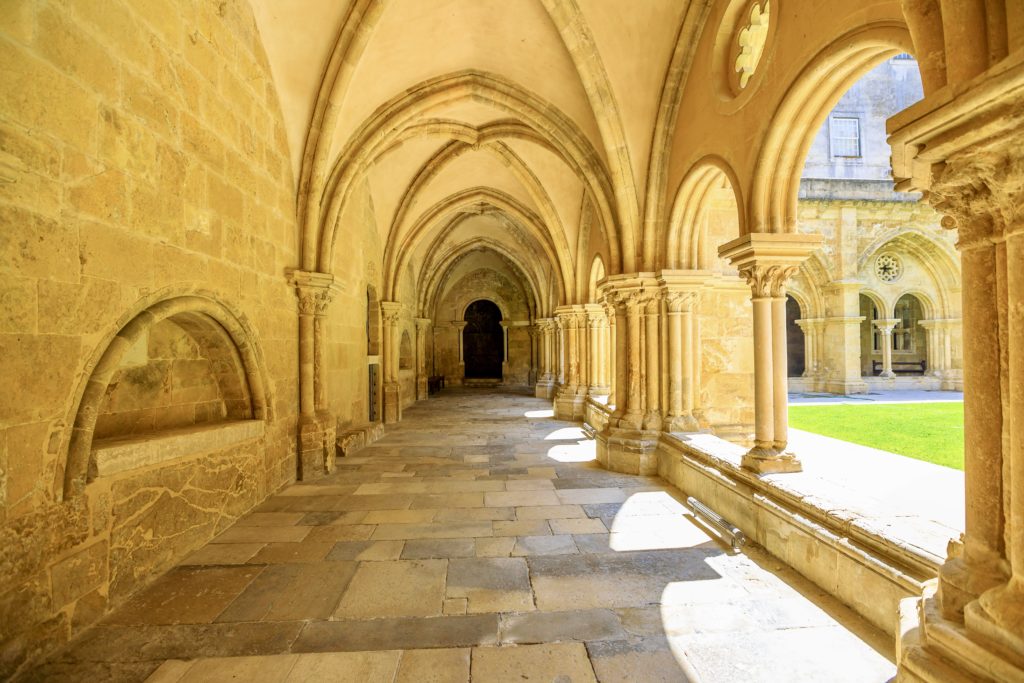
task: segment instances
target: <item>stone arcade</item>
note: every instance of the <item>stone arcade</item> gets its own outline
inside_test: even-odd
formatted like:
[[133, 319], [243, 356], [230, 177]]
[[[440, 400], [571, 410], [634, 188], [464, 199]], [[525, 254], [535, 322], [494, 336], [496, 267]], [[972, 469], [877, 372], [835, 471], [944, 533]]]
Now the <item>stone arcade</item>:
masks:
[[[8, 0], [0, 4], [0, 399], [0, 678], [181, 679], [194, 658], [312, 678], [330, 665], [308, 653], [368, 652], [351, 680], [413, 680], [433, 668], [498, 681], [516, 670], [620, 680], [636, 666], [691, 681], [701, 674], [700, 651], [665, 647], [702, 605], [665, 601], [713, 575], [744, 596], [747, 584], [798, 585], [887, 644], [899, 681], [1024, 680], [1024, 7], [1020, 0], [644, 0]], [[966, 529], [942, 558], [800, 489], [802, 461], [788, 446], [787, 390], [851, 392], [899, 384], [965, 390]], [[913, 55], [924, 98], [885, 111], [893, 179], [863, 178], [892, 193], [887, 203], [864, 203], [812, 170], [819, 130], [849, 148], [861, 130], [842, 97], [862, 76]], [[671, 551], [622, 545], [628, 527], [650, 541], [653, 519], [678, 523], [681, 495], [695, 495], [739, 526], [754, 543], [748, 557], [726, 557], [712, 544]], [[753, 644], [760, 680], [772, 680], [795, 651]], [[789, 378], [793, 330], [803, 330], [803, 371]], [[572, 562], [583, 563], [602, 590], [584, 590]], [[630, 518], [629, 500], [665, 495]], [[379, 618], [405, 620], [382, 641]], [[594, 451], [590, 465], [558, 440]], [[738, 599], [740, 623], [759, 609]], [[582, 608], [559, 594], [574, 585]], [[442, 376], [448, 393], [427, 399]]]

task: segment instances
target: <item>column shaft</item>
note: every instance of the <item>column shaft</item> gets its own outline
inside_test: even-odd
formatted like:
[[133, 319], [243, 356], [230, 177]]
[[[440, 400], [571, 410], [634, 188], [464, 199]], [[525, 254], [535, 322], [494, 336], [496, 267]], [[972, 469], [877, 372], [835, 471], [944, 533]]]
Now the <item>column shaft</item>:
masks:
[[786, 319], [786, 298], [782, 289], [782, 296], [774, 296], [771, 303], [772, 313], [772, 345], [773, 359], [772, 363], [773, 371], [772, 375], [774, 426], [774, 447], [779, 453], [786, 450], [788, 443], [788, 357]]
[[669, 399], [670, 403], [668, 413], [669, 417], [680, 417], [683, 413], [683, 343], [682, 339], [683, 315], [681, 310], [669, 310], [668, 315], [669, 349]]
[[772, 300], [768, 297], [756, 297], [752, 301], [753, 307], [755, 386], [755, 447], [768, 452], [774, 448], [774, 398], [772, 364], [773, 355], [772, 340]]

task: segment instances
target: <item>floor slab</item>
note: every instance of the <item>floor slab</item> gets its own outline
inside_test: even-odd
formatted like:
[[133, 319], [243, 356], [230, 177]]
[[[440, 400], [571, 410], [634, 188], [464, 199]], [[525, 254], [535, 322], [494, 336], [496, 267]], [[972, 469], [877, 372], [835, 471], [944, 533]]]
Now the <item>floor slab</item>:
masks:
[[287, 487], [120, 607], [38, 670], [43, 680], [195, 681], [207, 680], [460, 682], [477, 681], [755, 681], [886, 680], [894, 674], [891, 642], [836, 601], [750, 544], [741, 555], [730, 554], [689, 520], [684, 496], [656, 478], [608, 473], [591, 460], [559, 462], [548, 455], [563, 433], [579, 441], [578, 426], [552, 419], [546, 401], [512, 393], [450, 390], [414, 406], [373, 445], [338, 462], [338, 471], [320, 480]]

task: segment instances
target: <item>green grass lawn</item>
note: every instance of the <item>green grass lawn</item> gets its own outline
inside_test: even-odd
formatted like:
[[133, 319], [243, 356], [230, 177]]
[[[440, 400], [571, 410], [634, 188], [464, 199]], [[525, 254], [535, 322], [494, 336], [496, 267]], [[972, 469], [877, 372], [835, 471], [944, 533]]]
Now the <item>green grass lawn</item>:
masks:
[[964, 462], [963, 403], [925, 403], [841, 405], [790, 405], [789, 410], [789, 424], [795, 428], [899, 454], [956, 469], [963, 470]]

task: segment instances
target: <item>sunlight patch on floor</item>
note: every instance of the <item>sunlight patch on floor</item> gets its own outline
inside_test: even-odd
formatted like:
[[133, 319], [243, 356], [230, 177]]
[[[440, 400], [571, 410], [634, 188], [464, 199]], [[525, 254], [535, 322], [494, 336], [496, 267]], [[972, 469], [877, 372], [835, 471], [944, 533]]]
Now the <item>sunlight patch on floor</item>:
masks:
[[596, 459], [596, 442], [588, 439], [578, 441], [574, 444], [561, 444], [553, 446], [547, 451], [547, 456], [555, 461], [563, 463], [582, 462], [588, 462]]
[[537, 410], [527, 411], [523, 413], [524, 417], [529, 418], [550, 418], [554, 417], [554, 413], [553, 409], [547, 409], [543, 410]]
[[621, 552], [643, 550], [673, 549], [703, 547], [716, 547], [715, 540], [695, 522], [685, 506], [665, 491], [651, 491], [631, 494], [614, 517], [610, 531], [609, 545], [612, 550]]
[[578, 427], [568, 427], [555, 430], [544, 437], [544, 440], [548, 441], [553, 440], [575, 440], [586, 439], [587, 437], [583, 430]]

